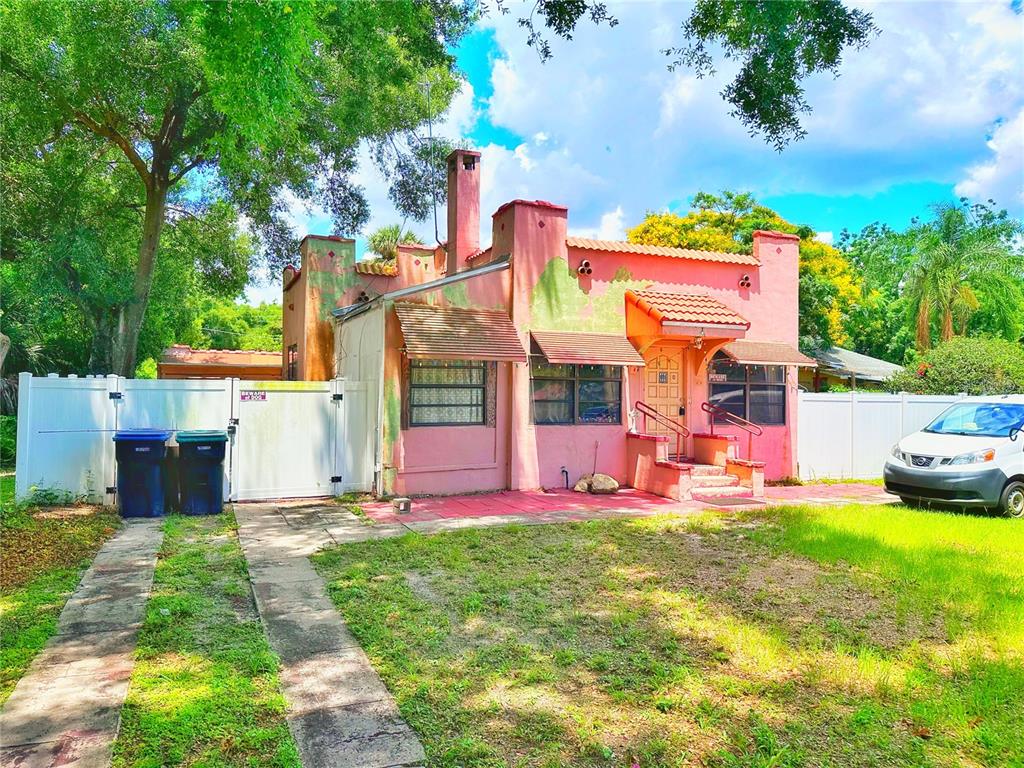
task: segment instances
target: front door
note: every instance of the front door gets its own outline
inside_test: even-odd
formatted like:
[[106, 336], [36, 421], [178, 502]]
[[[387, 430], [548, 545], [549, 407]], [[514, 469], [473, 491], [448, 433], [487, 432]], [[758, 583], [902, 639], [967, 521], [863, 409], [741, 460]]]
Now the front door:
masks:
[[[685, 425], [687, 419], [680, 413], [685, 401], [685, 386], [681, 347], [655, 345], [648, 350], [645, 357], [645, 384], [644, 401], [662, 414]], [[675, 439], [675, 432], [649, 418], [646, 431], [652, 434], [667, 435]]]

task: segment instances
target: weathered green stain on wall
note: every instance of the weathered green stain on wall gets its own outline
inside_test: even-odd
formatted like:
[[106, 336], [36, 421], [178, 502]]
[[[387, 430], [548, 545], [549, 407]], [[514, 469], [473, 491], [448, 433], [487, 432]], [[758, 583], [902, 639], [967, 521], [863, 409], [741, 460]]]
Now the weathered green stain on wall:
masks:
[[650, 281], [634, 280], [626, 267], [620, 267], [601, 293], [585, 293], [579, 277], [563, 258], [555, 257], [549, 261], [534, 287], [530, 297], [531, 327], [540, 330], [555, 330], [620, 333], [624, 331], [624, 295], [627, 290], [641, 290], [650, 285]]
[[456, 283], [445, 286], [442, 290], [442, 293], [449, 306], [467, 308], [471, 306], [471, 302], [468, 293], [466, 281]]
[[[355, 258], [355, 244], [331, 241], [313, 241], [307, 244], [309, 258], [317, 261], [316, 268], [310, 268], [307, 277], [315, 303], [316, 318], [321, 320], [330, 318], [331, 312], [343, 298], [346, 291], [358, 285], [358, 277], [354, 270]], [[327, 255], [333, 251], [334, 257]]]

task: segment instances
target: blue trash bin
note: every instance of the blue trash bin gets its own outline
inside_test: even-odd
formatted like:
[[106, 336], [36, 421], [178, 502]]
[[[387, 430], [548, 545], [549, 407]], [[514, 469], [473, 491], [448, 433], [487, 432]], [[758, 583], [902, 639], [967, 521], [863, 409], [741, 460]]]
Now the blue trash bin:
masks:
[[117, 465], [117, 488], [118, 504], [122, 517], [159, 517], [165, 514], [165, 491], [164, 462], [170, 431], [141, 429], [117, 431], [114, 436]]
[[226, 451], [227, 432], [215, 430], [178, 431], [179, 461], [178, 465], [180, 494], [180, 509], [184, 514], [197, 515], [219, 514], [223, 508], [223, 463]]

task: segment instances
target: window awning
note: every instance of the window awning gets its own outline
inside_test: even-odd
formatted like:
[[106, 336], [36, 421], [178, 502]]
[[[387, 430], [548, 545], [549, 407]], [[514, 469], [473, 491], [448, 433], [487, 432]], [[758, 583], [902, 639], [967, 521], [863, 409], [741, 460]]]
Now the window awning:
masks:
[[510, 318], [505, 312], [451, 307], [442, 307], [410, 302], [396, 302], [394, 306], [401, 326], [407, 355], [411, 358], [446, 359], [467, 359], [521, 362], [526, 362], [528, 358]]
[[644, 360], [624, 335], [600, 333], [541, 331], [533, 331], [531, 335], [540, 351], [549, 362], [553, 363], [630, 366], [644, 366]]
[[724, 354], [739, 364], [752, 365], [786, 365], [816, 367], [816, 361], [800, 352], [794, 347], [788, 344], [777, 342], [766, 342], [742, 340], [728, 343], [721, 349]]

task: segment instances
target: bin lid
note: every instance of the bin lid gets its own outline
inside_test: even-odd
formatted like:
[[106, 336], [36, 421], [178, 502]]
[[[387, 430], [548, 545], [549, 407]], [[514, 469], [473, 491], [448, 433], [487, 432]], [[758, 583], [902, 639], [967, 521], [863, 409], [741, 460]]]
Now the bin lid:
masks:
[[227, 442], [227, 432], [220, 430], [187, 430], [177, 432], [176, 437], [178, 443], [223, 442]]
[[113, 437], [114, 441], [151, 441], [164, 442], [170, 438], [171, 430], [147, 429], [132, 429], [130, 430], [118, 430]]

